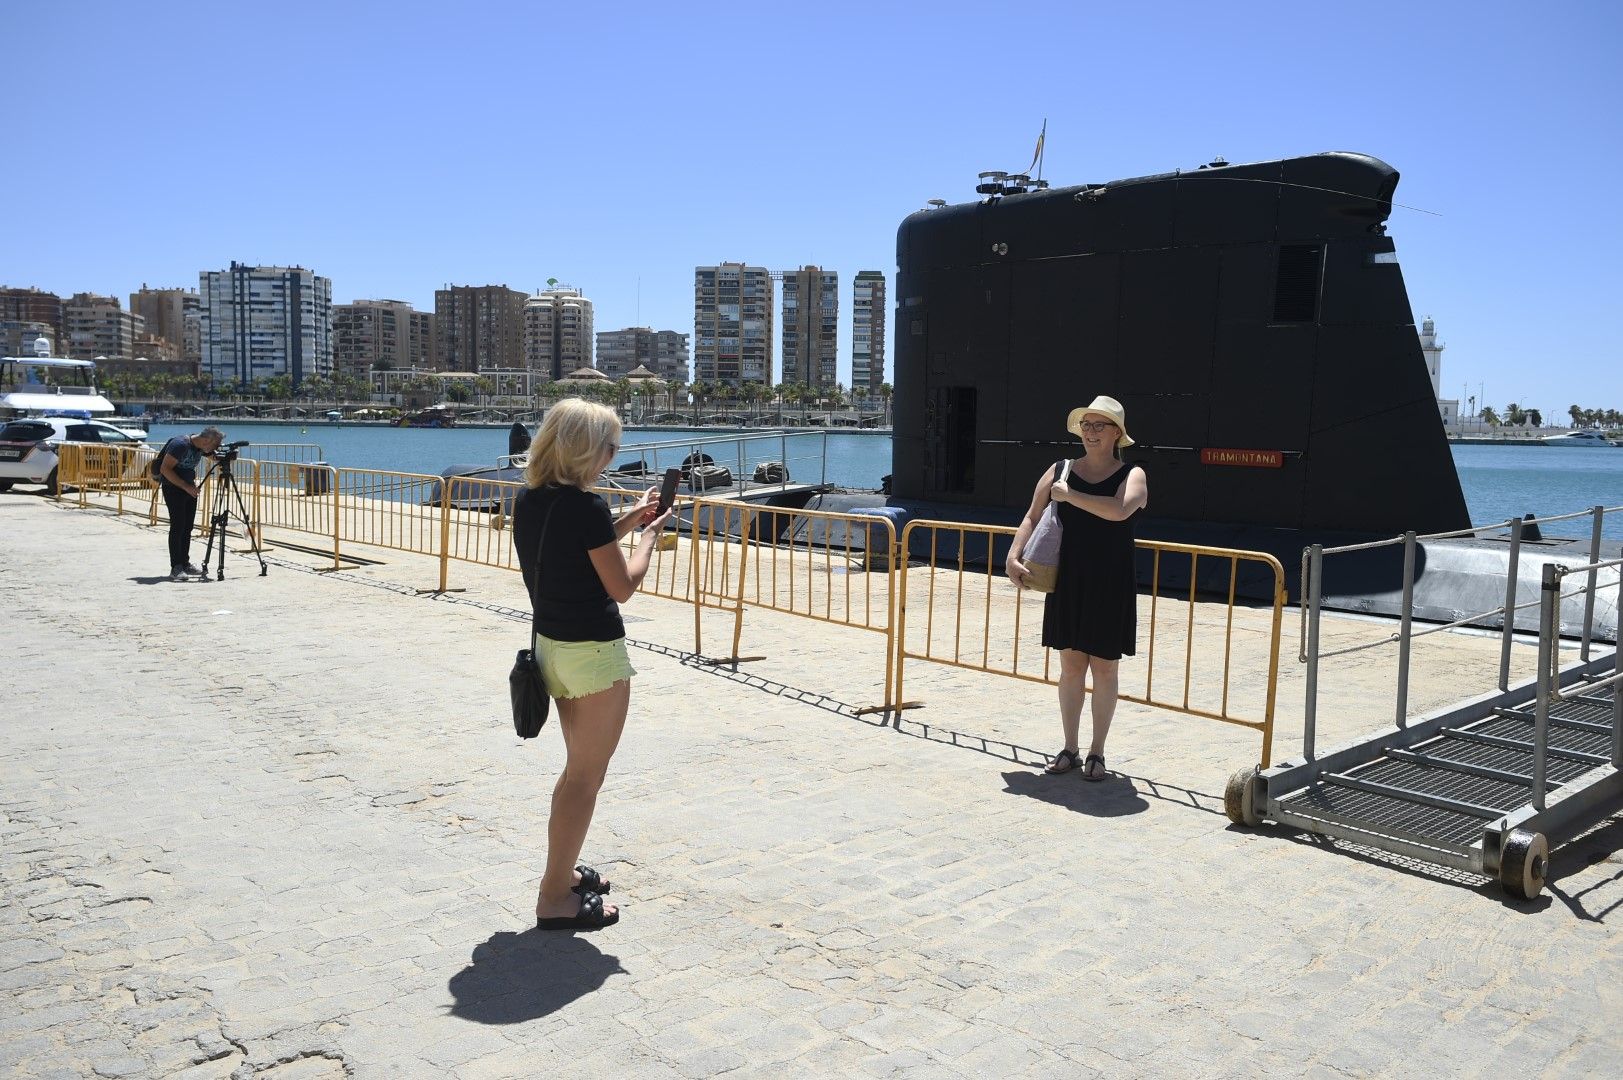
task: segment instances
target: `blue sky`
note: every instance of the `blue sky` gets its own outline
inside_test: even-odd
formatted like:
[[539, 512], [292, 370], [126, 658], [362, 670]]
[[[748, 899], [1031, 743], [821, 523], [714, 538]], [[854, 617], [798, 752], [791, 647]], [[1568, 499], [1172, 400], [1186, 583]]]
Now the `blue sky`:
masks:
[[1044, 117], [1048, 122], [1045, 176], [1058, 186], [1192, 167], [1220, 154], [1233, 163], [1338, 149], [1373, 153], [1402, 171], [1397, 200], [1441, 215], [1396, 209], [1390, 223], [1417, 318], [1434, 315], [1444, 342], [1444, 393], [1563, 412], [1570, 403], [1623, 408], [1618, 324], [1623, 20], [1615, 3], [1430, 3], [874, 4], [551, 5], [495, 3], [174, 3], [145, 8], [73, 1], [11, 5], [4, 16], [10, 77], [0, 284], [125, 295], [142, 284], [196, 286], [198, 271], [240, 262], [303, 265], [332, 279], [335, 301], [398, 297], [430, 311], [437, 286], [498, 283], [533, 291], [551, 277], [582, 287], [595, 303], [598, 330], [640, 323], [692, 333], [692, 267], [730, 259], [782, 269], [815, 262], [842, 274], [841, 379], [849, 377], [849, 280], [862, 268], [894, 273], [895, 228], [930, 197], [967, 202], [980, 169], [1024, 169]]

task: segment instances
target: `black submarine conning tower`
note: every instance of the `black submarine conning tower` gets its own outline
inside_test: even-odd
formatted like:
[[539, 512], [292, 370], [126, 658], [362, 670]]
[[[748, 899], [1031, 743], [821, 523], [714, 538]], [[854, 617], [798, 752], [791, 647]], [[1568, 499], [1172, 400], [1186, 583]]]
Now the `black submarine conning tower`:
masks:
[[1147, 518], [1218, 539], [1258, 526], [1328, 537], [1446, 531], [1468, 527], [1468, 514], [1420, 347], [1400, 267], [1385, 227], [1400, 174], [1374, 156], [1336, 152], [1247, 164], [1214, 163], [1187, 171], [1045, 190], [1017, 177], [981, 174], [980, 201], [921, 210], [902, 221], [897, 239], [893, 493], [899, 499], [1011, 510], [1027, 506], [1040, 470], [1081, 446], [1064, 428], [1068, 412], [1102, 392], [1122, 401], [1135, 446], [1123, 455], [1146, 468], [1152, 493]]

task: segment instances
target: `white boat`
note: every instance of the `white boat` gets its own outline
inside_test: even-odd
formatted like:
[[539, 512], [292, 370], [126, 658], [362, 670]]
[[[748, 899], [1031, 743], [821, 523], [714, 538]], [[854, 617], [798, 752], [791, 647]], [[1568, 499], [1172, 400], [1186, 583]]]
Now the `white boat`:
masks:
[[1608, 447], [1614, 444], [1602, 434], [1595, 431], [1581, 431], [1576, 430], [1554, 435], [1544, 436], [1541, 441], [1548, 446], [1589, 446]]
[[24, 357], [0, 356], [0, 406], [22, 412], [46, 412], [68, 410], [94, 415], [115, 413], [115, 407], [94, 385], [95, 362], [45, 356]]

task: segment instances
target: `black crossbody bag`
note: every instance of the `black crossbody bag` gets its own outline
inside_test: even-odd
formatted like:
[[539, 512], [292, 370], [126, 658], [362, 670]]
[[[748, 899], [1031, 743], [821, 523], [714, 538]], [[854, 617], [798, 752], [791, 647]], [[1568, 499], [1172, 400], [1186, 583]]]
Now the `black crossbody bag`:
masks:
[[[519, 739], [531, 739], [538, 735], [549, 716], [550, 698], [533, 647], [518, 650], [514, 666], [509, 677], [510, 693], [515, 731]], [[539, 584], [540, 566], [546, 533], [557, 500], [548, 510], [536, 552], [537, 584]], [[536, 602], [532, 594], [532, 609]]]

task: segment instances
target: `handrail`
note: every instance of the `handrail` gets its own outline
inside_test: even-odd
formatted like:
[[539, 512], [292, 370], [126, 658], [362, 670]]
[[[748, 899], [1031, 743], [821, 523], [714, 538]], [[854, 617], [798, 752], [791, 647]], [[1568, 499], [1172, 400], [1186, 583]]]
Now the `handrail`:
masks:
[[[1306, 665], [1303, 753], [1308, 760], [1314, 757], [1320, 660], [1395, 644], [1398, 651], [1394, 707], [1396, 728], [1407, 725], [1409, 668], [1414, 640], [1499, 616], [1499, 658], [1496, 684], [1501, 692], [1509, 689], [1511, 650], [1519, 610], [1539, 608], [1540, 672], [1559, 648], [1544, 641], [1549, 616], [1544, 608], [1553, 605], [1556, 613], [1549, 633], [1559, 638], [1561, 602], [1583, 596], [1583, 610], [1578, 631], [1582, 660], [1589, 661], [1594, 627], [1598, 572], [1623, 561], [1599, 559], [1605, 515], [1623, 511], [1623, 507], [1595, 506], [1587, 510], [1536, 518], [1510, 518], [1501, 524], [1421, 537], [1411, 532], [1396, 538], [1328, 548], [1310, 544], [1302, 553], [1300, 661]], [[1417, 541], [1453, 537], [1489, 529], [1505, 529], [1509, 535], [1503, 603], [1496, 608], [1416, 631], [1413, 627]], [[1401, 542], [1405, 547], [1398, 631], [1386, 639], [1325, 652], [1320, 649], [1319, 627], [1323, 604], [1322, 585], [1324, 556], [1389, 547]], [[1544, 573], [1554, 582], [1553, 590], [1541, 586], [1538, 598], [1517, 603], [1525, 527], [1584, 518], [1592, 518], [1588, 563], [1568, 568], [1547, 560]], [[1586, 586], [1564, 594], [1559, 584], [1568, 574], [1586, 573]], [[1560, 701], [1558, 686], [1552, 693]]]

